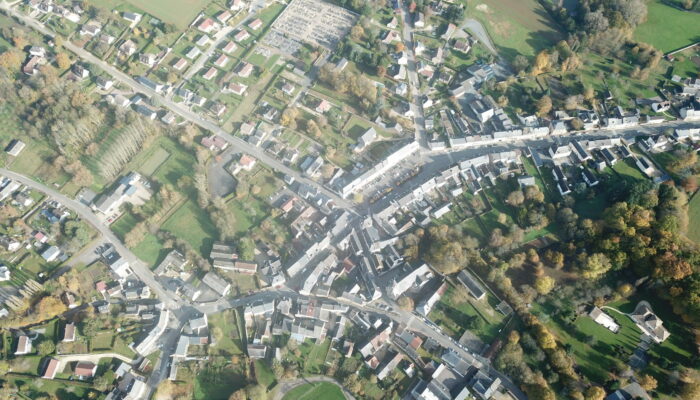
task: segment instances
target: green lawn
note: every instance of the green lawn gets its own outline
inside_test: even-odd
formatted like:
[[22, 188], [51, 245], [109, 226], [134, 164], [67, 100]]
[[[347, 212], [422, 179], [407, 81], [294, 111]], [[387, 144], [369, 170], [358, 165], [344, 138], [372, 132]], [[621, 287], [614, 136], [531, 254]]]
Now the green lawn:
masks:
[[690, 201], [688, 205], [688, 214], [690, 222], [688, 225], [687, 237], [696, 243], [700, 243], [700, 197], [696, 194]]
[[135, 7], [150, 14], [167, 23], [171, 23], [184, 30], [192, 21], [196, 15], [212, 2], [212, 0], [151, 0], [147, 1], [137, 0], [90, 0], [89, 2], [108, 9], [132, 9]]
[[154, 174], [159, 167], [169, 158], [170, 154], [168, 151], [159, 146], [154, 148], [152, 153], [148, 159], [142, 164], [138, 170], [142, 174], [149, 177]]
[[167, 231], [189, 243], [194, 249], [204, 255], [208, 253], [211, 248], [212, 243], [218, 236], [217, 230], [207, 213], [192, 201], [187, 201], [161, 226], [161, 230]]
[[258, 383], [263, 386], [269, 389], [276, 383], [276, 379], [269, 365], [263, 360], [255, 360], [255, 375]]
[[648, 43], [664, 52], [668, 52], [672, 50], [680, 48], [698, 41], [700, 37], [700, 17], [697, 13], [685, 12], [675, 9], [663, 3], [662, 0], [653, 0], [648, 3], [648, 16], [646, 22], [638, 26], [635, 32], [634, 38], [642, 42]]
[[528, 56], [533, 56], [542, 49], [548, 47], [562, 39], [562, 34], [556, 29], [556, 25], [537, 0], [482, 0], [477, 2], [469, 2], [467, 8], [467, 15], [482, 22], [487, 30], [499, 52], [508, 59], [512, 59], [519, 53]]
[[295, 388], [284, 395], [283, 400], [315, 400], [319, 399], [328, 400], [344, 400], [345, 398], [341, 389], [336, 384], [325, 382], [315, 383], [305, 384]]
[[220, 313], [212, 314], [208, 319], [211, 331], [216, 340], [216, 345], [212, 347], [221, 355], [229, 356], [243, 353], [241, 346], [236, 319], [235, 312], [232, 310], [227, 310]]

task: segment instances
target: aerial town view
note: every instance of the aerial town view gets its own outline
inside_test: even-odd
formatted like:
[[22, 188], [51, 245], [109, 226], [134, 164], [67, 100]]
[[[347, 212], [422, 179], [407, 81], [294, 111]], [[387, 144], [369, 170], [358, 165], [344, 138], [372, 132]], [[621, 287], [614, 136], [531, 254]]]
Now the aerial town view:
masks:
[[556, 400], [700, 400], [700, 0], [0, 0], [0, 400]]

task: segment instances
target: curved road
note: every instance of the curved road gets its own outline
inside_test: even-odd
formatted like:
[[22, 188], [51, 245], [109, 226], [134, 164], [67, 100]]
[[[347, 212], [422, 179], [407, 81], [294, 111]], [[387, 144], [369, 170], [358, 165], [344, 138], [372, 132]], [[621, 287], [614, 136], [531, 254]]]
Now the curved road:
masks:
[[334, 379], [324, 376], [314, 376], [316, 377], [301, 378], [289, 381], [283, 381], [279, 383], [279, 387], [272, 400], [281, 400], [284, 396], [288, 392], [295, 388], [306, 384], [323, 382], [330, 383], [334, 384], [340, 387], [346, 399], [351, 400], [355, 400], [354, 396], [338, 382]]

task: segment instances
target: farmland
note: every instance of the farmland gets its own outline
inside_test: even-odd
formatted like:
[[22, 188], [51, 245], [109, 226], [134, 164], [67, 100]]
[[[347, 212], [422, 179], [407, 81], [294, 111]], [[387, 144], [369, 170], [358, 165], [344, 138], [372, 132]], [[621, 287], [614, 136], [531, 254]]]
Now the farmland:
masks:
[[673, 8], [665, 4], [660, 0], [654, 0], [648, 3], [648, 17], [646, 22], [638, 26], [635, 35], [635, 39], [650, 44], [664, 52], [668, 52], [688, 45], [698, 41], [700, 34], [700, 23], [698, 23], [698, 14], [690, 12], [684, 12]]

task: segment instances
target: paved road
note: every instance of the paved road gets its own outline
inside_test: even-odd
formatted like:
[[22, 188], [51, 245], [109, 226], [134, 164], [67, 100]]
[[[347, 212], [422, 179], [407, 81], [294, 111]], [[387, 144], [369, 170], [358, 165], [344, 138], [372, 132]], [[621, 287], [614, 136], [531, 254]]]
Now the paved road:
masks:
[[466, 28], [470, 30], [477, 38], [480, 42], [484, 44], [489, 51], [494, 54], [497, 54], [497, 50], [492, 42], [488, 33], [481, 23], [474, 19], [466, 19], [463, 23], [461, 27], [462, 29]]
[[[270, 156], [261, 149], [225, 131], [214, 122], [174, 102], [151, 89], [137, 82], [129, 76], [112, 65], [98, 58], [89, 52], [65, 40], [64, 47], [75, 54], [80, 58], [100, 68], [115, 80], [137, 92], [140, 92], [157, 101], [164, 107], [179, 115], [183, 118], [205, 129], [222, 137], [242, 152], [249, 154], [276, 171], [293, 177], [298, 181], [314, 187], [320, 192], [332, 199], [337, 207], [346, 209], [354, 212], [354, 204], [338, 195], [317, 182], [307, 178], [297, 171], [289, 167], [280, 161]], [[50, 37], [54, 37], [56, 33], [27, 15], [18, 12], [4, 3], [0, 3], [0, 7], [30, 27]]]
[[281, 400], [286, 393], [299, 386], [311, 383], [315, 383], [324, 382], [335, 384], [341, 388], [346, 399], [351, 400], [355, 400], [355, 397], [338, 382], [334, 379], [324, 376], [316, 376], [310, 377], [301, 378], [289, 381], [280, 381], [278, 389], [273, 398], [273, 400]]
[[421, 147], [427, 148], [427, 134], [424, 123], [424, 111], [421, 102], [420, 83], [417, 71], [417, 62], [414, 50], [412, 20], [407, 8], [409, 6], [405, 3], [401, 9], [403, 24], [402, 36], [404, 43], [405, 51], [408, 55], [407, 72], [409, 86], [412, 97], [410, 104], [410, 108], [414, 115], [413, 122], [414, 120], [415, 139]]

